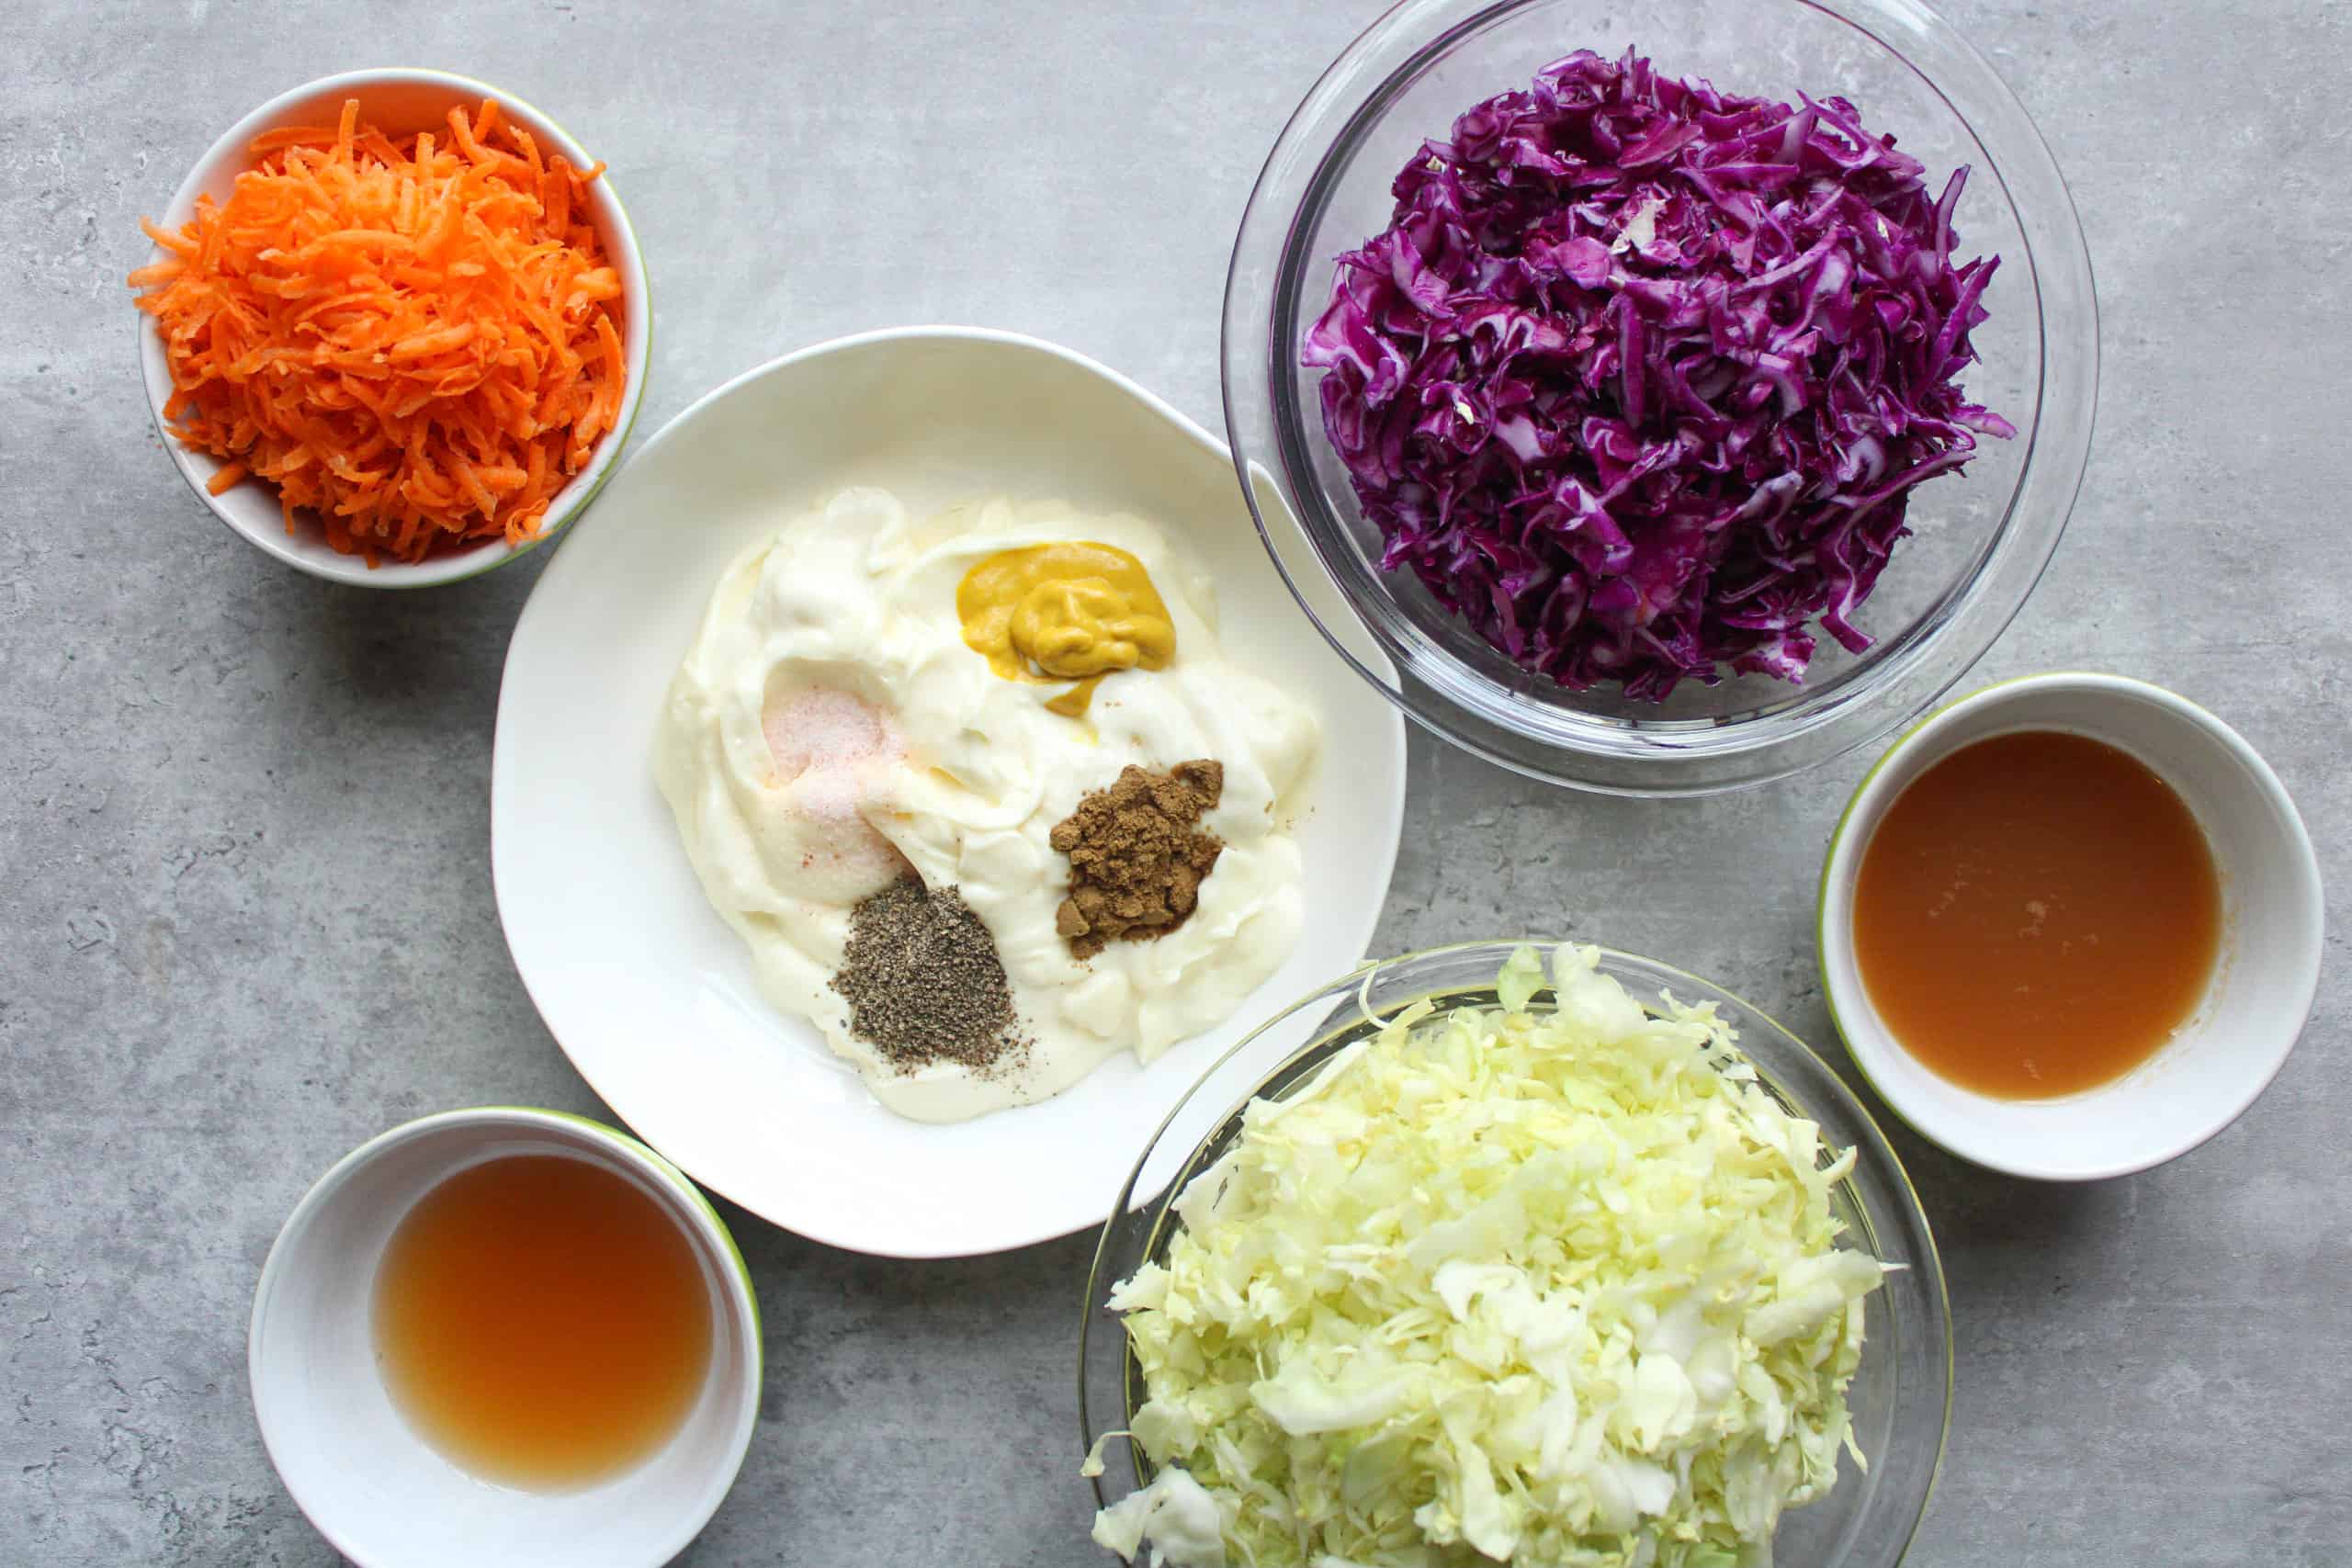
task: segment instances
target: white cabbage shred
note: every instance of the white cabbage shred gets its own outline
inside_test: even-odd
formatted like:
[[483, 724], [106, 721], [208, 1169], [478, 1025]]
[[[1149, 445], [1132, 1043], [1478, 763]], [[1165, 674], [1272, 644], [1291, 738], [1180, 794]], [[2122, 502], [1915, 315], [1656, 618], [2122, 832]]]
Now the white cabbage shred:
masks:
[[1780, 1511], [1826, 1493], [1849, 1435], [1844, 1393], [1860, 1357], [1866, 1297], [1883, 1277], [1875, 1258], [1838, 1246], [1830, 1190], [1853, 1166], [1764, 1090], [1709, 1005], [1648, 1013], [1582, 949], [1562, 948], [1553, 958], [1554, 1008], [1528, 1010], [1546, 978], [1532, 949], [1515, 953], [1498, 982], [1500, 1008], [1406, 1009], [1376, 1036], [1342, 1053], [1295, 1099], [1251, 1103], [1231, 1149], [1183, 1191], [1165, 1262], [1147, 1263], [1114, 1293], [1150, 1397], [1133, 1416], [1133, 1438], [1159, 1469], [1152, 1483], [1099, 1516], [1094, 1536], [1112, 1550], [1193, 1568], [1467, 1568], [1489, 1561], [1567, 1568], [1751, 1568], [1766, 1562]]

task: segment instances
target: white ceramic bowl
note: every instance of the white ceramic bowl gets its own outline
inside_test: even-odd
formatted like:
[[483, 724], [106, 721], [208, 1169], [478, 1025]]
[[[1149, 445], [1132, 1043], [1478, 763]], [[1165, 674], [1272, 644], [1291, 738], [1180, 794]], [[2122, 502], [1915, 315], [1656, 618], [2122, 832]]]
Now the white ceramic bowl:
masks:
[[[206, 487], [222, 466], [218, 458], [186, 447], [172, 433], [162, 414], [173, 389], [161, 338], [148, 315], [137, 315], [141, 364], [154, 419], [166, 450], [195, 493], [228, 527], [280, 561], [313, 576], [359, 586], [390, 589], [425, 587], [469, 578], [509, 561], [552, 537], [582, 512], [615, 468], [641, 403], [649, 357], [652, 304], [641, 251], [607, 172], [589, 186], [590, 210], [609, 259], [622, 278], [622, 334], [628, 381], [615, 427], [600, 439], [588, 464], [552, 500], [537, 537], [514, 547], [499, 539], [435, 554], [420, 564], [383, 561], [371, 570], [362, 558], [334, 551], [312, 520], [299, 517], [295, 533], [288, 533], [275, 486], [251, 479], [215, 497]], [[382, 69], [353, 72], [313, 80], [273, 98], [232, 127], [198, 162], [157, 221], [173, 231], [191, 219], [199, 194], [225, 199], [240, 173], [252, 165], [250, 143], [264, 132], [284, 127], [334, 122], [345, 99], [358, 98], [363, 120], [394, 135], [440, 127], [451, 107], [496, 98], [503, 116], [526, 129], [545, 150], [560, 152], [580, 169], [594, 165], [594, 156], [542, 111], [500, 89], [470, 78], [428, 69]]]
[[[864, 1252], [912, 1257], [970, 1255], [1022, 1246], [1102, 1222], [1138, 1149], [1203, 1070], [1259, 1021], [1363, 957], [1385, 899], [1398, 842], [1406, 771], [1402, 720], [1302, 616], [1259, 541], [1222, 445], [1143, 389], [1089, 359], [1032, 338], [978, 329], [916, 326], [823, 343], [749, 372], [694, 404], [644, 446], [542, 575], [511, 639], [499, 705], [492, 780], [492, 870], [501, 919], [517, 969], [548, 1028], [607, 1105], [704, 1185], [801, 1235]], [[1123, 1053], [1052, 1099], [946, 1125], [912, 1122], [884, 1108], [807, 1021], [782, 1013], [759, 994], [747, 949], [706, 900], [651, 773], [651, 750], [661, 704], [724, 568], [791, 516], [854, 483], [888, 488], [919, 513], [979, 496], [1007, 494], [1151, 517], [1214, 582], [1226, 652], [1275, 677], [1321, 716], [1323, 743], [1295, 829], [1305, 868], [1304, 929], [1290, 958], [1219, 1027], [1173, 1045], [1147, 1066]]]
[[[2272, 1080], [2296, 1042], [2313, 1003], [2324, 927], [2318, 863], [2297, 811], [2275, 773], [2239, 735], [2206, 710], [2158, 686], [2106, 673], [2052, 673], [1996, 684], [1939, 710], [1896, 742], [1859, 785], [1829, 844], [1819, 897], [1819, 946], [1827, 1003], [1857, 1064], [1891, 1108], [1923, 1136], [1975, 1163], [2024, 1177], [2057, 1180], [2098, 1179], [2146, 1168], [2191, 1150], [2233, 1122]], [[2214, 977], [2192, 1018], [2146, 1062], [2116, 1080], [2072, 1096], [2044, 1100], [2004, 1100], [1964, 1089], [1935, 1074], [1901, 1048], [1871, 1003], [1852, 952], [1853, 894], [1861, 857], [1883, 813], [1905, 787], [1939, 759], [1978, 739], [2021, 730], [2056, 730], [2088, 736], [2131, 753], [2172, 785], [2203, 829], [2221, 875], [2224, 923]]]
[[[249, 1368], [255, 1411], [268, 1451], [293, 1498], [330, 1543], [362, 1568], [647, 1568], [668, 1562], [703, 1528], [732, 1483], [752, 1435], [762, 1373], [762, 1347], [755, 1297], [726, 1225], [688, 1179], [640, 1143], [609, 1127], [563, 1113], [519, 1107], [445, 1111], [388, 1131], [335, 1164], [297, 1205], [266, 1258], [249, 1329]], [[449, 1176], [486, 1160], [525, 1153], [586, 1159], [624, 1177], [658, 1203], [692, 1244], [708, 1292], [712, 1325], [710, 1369], [698, 1400], [673, 1440], [637, 1468], [592, 1488], [547, 1494], [512, 1489], [472, 1477], [425, 1443], [396, 1409], [378, 1371], [370, 1320], [375, 1270], [391, 1234], [414, 1202]]]

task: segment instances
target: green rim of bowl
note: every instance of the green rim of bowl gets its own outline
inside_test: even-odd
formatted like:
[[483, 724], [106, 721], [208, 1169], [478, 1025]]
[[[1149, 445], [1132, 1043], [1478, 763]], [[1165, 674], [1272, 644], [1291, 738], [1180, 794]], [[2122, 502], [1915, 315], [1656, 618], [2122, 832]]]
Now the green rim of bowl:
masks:
[[[516, 1104], [492, 1104], [447, 1109], [400, 1122], [369, 1138], [361, 1147], [429, 1122], [454, 1115], [487, 1112], [506, 1112], [546, 1117], [581, 1127], [643, 1156], [702, 1213], [720, 1238], [743, 1289], [752, 1312], [754, 1370], [763, 1373], [764, 1351], [759, 1301], [748, 1265], [727, 1223], [695, 1182], [663, 1155], [628, 1131], [578, 1113], [546, 1107]], [[327, 1174], [343, 1164], [339, 1159]]]
[[576, 1125], [622, 1144], [649, 1161], [699, 1209], [719, 1237], [741, 1283], [752, 1311], [754, 1368], [763, 1371], [763, 1337], [758, 1296], [748, 1265], [727, 1223], [694, 1181], [661, 1153], [628, 1131], [574, 1112], [537, 1106], [503, 1104], [472, 1108], [480, 1111], [521, 1112], [549, 1117]]

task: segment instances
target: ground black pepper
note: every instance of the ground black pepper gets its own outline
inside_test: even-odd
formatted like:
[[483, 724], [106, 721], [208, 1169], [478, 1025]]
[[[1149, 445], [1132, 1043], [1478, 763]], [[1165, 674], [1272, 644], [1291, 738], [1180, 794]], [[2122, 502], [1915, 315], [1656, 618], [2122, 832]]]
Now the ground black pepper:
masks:
[[851, 1006], [851, 1033], [871, 1044], [892, 1064], [910, 1069], [943, 1061], [1002, 1069], [1024, 1055], [1030, 1041], [1021, 1034], [1003, 966], [989, 931], [954, 886], [930, 888], [915, 877], [904, 877], [854, 905], [842, 966], [830, 984]]

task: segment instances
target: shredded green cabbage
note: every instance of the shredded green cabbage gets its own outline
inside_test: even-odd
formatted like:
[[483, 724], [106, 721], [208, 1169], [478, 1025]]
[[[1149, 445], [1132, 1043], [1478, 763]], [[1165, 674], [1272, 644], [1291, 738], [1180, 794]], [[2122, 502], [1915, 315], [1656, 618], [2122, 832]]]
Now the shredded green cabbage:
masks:
[[1845, 1399], [1883, 1267], [1867, 1253], [1838, 1247], [1830, 1190], [1853, 1167], [1760, 1086], [1712, 1007], [1667, 1004], [1656, 1017], [1597, 967], [1595, 950], [1562, 947], [1553, 960], [1554, 1007], [1529, 1010], [1545, 978], [1535, 951], [1521, 948], [1498, 977], [1499, 1008], [1414, 1006], [1333, 1058], [1294, 1099], [1250, 1103], [1233, 1145], [1182, 1191], [1165, 1261], [1147, 1263], [1113, 1292], [1150, 1397], [1132, 1416], [1133, 1438], [1159, 1470], [1153, 1489], [1103, 1513], [1096, 1539], [1130, 1556], [1149, 1540], [1157, 1561], [1200, 1568], [1237, 1562], [1257, 1568], [1466, 1568], [1484, 1560], [1572, 1568], [1751, 1568], [1766, 1562], [1779, 1514], [1831, 1488], [1841, 1444], [1853, 1451]]

